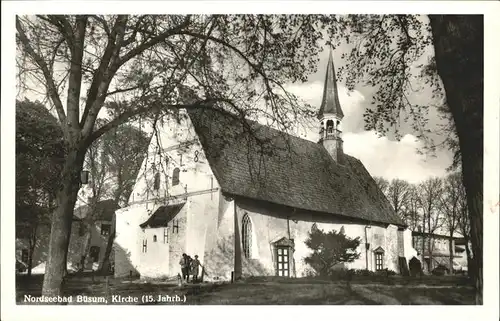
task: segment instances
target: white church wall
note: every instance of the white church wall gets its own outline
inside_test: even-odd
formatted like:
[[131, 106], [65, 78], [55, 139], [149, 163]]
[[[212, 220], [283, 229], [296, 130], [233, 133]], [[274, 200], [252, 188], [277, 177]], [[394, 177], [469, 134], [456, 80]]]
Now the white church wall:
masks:
[[[319, 229], [326, 231], [335, 230], [339, 232], [343, 226], [345, 234], [351, 238], [360, 237], [360, 243], [358, 250], [360, 257], [352, 263], [345, 264], [344, 268], [355, 269], [364, 269], [375, 270], [375, 250], [380, 246], [384, 251], [384, 268], [398, 272], [398, 255], [397, 226], [386, 227], [373, 225], [366, 229], [366, 237], [365, 230], [367, 225], [352, 222], [336, 217], [320, 216], [305, 212], [290, 213], [277, 207], [267, 208], [256, 202], [244, 201], [246, 202], [238, 202], [238, 223], [241, 231], [242, 218], [245, 213], [250, 216], [252, 223], [252, 229], [255, 230], [256, 243], [258, 247], [258, 258], [246, 259], [242, 256], [243, 274], [254, 275], [275, 275], [275, 261], [272, 243], [283, 237], [288, 237], [287, 216], [290, 216], [290, 238], [294, 239], [295, 247], [294, 257], [295, 261], [295, 272], [297, 277], [305, 276], [310, 268], [303, 260], [312, 251], [304, 245], [312, 226], [315, 222]], [[370, 244], [367, 261], [366, 241]]]
[[[170, 232], [168, 227], [160, 227], [158, 228], [146, 228], [142, 230], [142, 241], [146, 241], [145, 246], [147, 247], [143, 248], [143, 243], [140, 244], [141, 249], [140, 260], [138, 266], [138, 271], [142, 277], [161, 278], [169, 275], [169, 259], [170, 255], [169, 250], [170, 235], [165, 233]], [[163, 236], [167, 234], [167, 238]]]
[[231, 273], [234, 269], [234, 255], [235, 251], [234, 242], [234, 220], [235, 204], [234, 200], [227, 199], [219, 193], [218, 200], [217, 213], [218, 217], [215, 221], [217, 224], [207, 227], [206, 242], [203, 264], [205, 266], [206, 274], [204, 280], [210, 281], [231, 280]]
[[[149, 200], [167, 198], [173, 195], [179, 195], [186, 192], [186, 186], [188, 192], [201, 188], [198, 183], [188, 172], [193, 169], [199, 172], [206, 172], [207, 176], [212, 173], [205, 158], [190, 120], [183, 111], [179, 111], [179, 120], [172, 116], [164, 119], [163, 126], [159, 126], [157, 130], [157, 135], [153, 135], [149, 144], [146, 156], [140, 168], [134, 188], [129, 199], [129, 204], [132, 204]], [[172, 186], [173, 169], [180, 168], [180, 184]], [[156, 173], [160, 173], [160, 184], [159, 189], [154, 190], [154, 182]], [[195, 159], [200, 160], [195, 163]]]
[[[168, 225], [168, 250], [162, 245], [156, 244], [150, 249], [154, 232], [149, 229], [144, 232], [138, 228], [134, 229], [122, 223], [116, 227], [123, 229], [122, 234], [133, 233], [134, 237], [130, 239], [121, 241], [131, 249], [128, 258], [132, 258], [132, 265], [142, 277], [174, 276], [181, 272], [179, 262], [183, 252], [193, 257], [196, 253], [203, 265], [206, 248], [212, 248], [216, 246], [217, 233], [217, 225], [219, 213], [219, 185], [212, 172], [207, 160], [191, 126], [190, 119], [186, 117], [180, 117], [180, 124], [174, 119], [167, 120], [164, 125], [159, 131], [158, 137], [153, 136], [148, 149], [148, 157], [144, 160], [130, 199], [131, 206], [138, 211], [153, 213], [155, 209], [162, 205], [180, 202], [186, 202], [183, 208]], [[179, 182], [175, 185], [171, 184], [174, 168], [179, 168]], [[148, 238], [148, 253], [142, 253], [142, 244], [143, 238]], [[155, 189], [154, 182], [156, 173], [160, 173], [160, 181], [159, 188]], [[141, 220], [134, 222], [137, 226], [146, 220], [147, 216]], [[160, 148], [162, 153], [157, 153]]]
[[115, 255], [115, 277], [123, 277], [131, 275], [136, 275], [140, 272], [138, 270], [140, 263], [140, 256], [142, 243], [139, 243], [143, 240], [138, 237], [142, 236], [142, 231], [139, 225], [147, 219], [149, 214], [148, 210], [152, 210], [152, 204], [136, 204], [131, 206], [117, 210], [115, 213], [116, 217], [116, 234], [114, 243]]
[[413, 257], [415, 257], [420, 260], [421, 259], [418, 254], [416, 249], [414, 248], [413, 247], [412, 236], [412, 232], [410, 229], [406, 229], [403, 233], [404, 245], [404, 255], [408, 264]]

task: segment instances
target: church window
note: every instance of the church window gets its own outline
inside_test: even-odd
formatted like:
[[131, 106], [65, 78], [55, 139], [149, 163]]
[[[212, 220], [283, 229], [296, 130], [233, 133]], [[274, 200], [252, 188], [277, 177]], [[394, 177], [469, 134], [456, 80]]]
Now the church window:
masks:
[[340, 234], [345, 234], [345, 229], [343, 225], [340, 229]]
[[158, 190], [160, 187], [160, 173], [156, 173], [154, 179], [154, 184], [153, 188], [154, 190]]
[[178, 220], [174, 220], [172, 224], [173, 229], [173, 233], [178, 233], [179, 229]]
[[165, 244], [168, 243], [168, 228], [164, 228], [164, 237], [163, 241]]
[[242, 238], [243, 252], [245, 257], [247, 258], [251, 258], [252, 235], [252, 225], [249, 217], [247, 213], [243, 216], [242, 225]]
[[315, 231], [318, 230], [317, 224], [315, 223], [313, 223], [311, 229], [311, 231]]
[[153, 235], [153, 242], [157, 242], [157, 236], [155, 235]]
[[144, 239], [143, 242], [142, 251], [143, 253], [147, 253], [147, 239]]
[[179, 184], [179, 180], [180, 170], [179, 168], [175, 168], [173, 171], [172, 180], [172, 186], [178, 185]]

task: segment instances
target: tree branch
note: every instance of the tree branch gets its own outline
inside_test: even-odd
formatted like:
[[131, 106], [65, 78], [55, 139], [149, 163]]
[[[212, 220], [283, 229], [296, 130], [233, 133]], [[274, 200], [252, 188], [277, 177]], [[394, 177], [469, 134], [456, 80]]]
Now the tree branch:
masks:
[[79, 132], [80, 127], [79, 124], [79, 105], [81, 89], [82, 71], [82, 63], [84, 50], [85, 34], [88, 18], [86, 15], [78, 15], [76, 18], [76, 32], [73, 36], [74, 41], [71, 49], [70, 72], [69, 76], [68, 89], [67, 106], [68, 124], [70, 127], [70, 132], [74, 133], [75, 129]]
[[119, 57], [120, 45], [124, 36], [126, 26], [128, 18], [126, 15], [120, 15], [116, 21], [110, 36], [100, 64], [95, 74], [87, 96], [87, 99], [80, 126], [83, 128], [83, 135], [85, 136], [90, 135], [99, 111], [105, 98], [105, 94], [113, 77], [117, 70], [116, 62]]
[[121, 66], [134, 57], [171, 36], [177, 34], [181, 34], [181, 30], [188, 26], [191, 19], [191, 15], [187, 15], [183, 22], [179, 25], [160, 34], [156, 36], [136, 47], [132, 49], [128, 52], [122, 57], [121, 57], [117, 63], [118, 66]]
[[55, 85], [53, 77], [49, 70], [47, 65], [43, 58], [38, 54], [34, 50], [30, 43], [30, 41], [26, 35], [19, 17], [16, 16], [16, 27], [18, 34], [18, 36], [25, 49], [27, 52], [41, 69], [43, 74], [46, 81], [46, 87], [48, 94], [55, 106], [58, 116], [60, 122], [62, 126], [64, 132], [66, 132], [66, 116], [63, 105], [60, 99], [59, 94]]

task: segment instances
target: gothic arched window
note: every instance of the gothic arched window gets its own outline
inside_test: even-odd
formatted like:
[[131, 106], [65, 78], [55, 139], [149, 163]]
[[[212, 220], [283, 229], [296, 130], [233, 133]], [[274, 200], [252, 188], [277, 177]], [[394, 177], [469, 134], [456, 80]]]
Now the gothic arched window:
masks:
[[175, 168], [173, 171], [172, 180], [172, 186], [178, 185], [179, 184], [179, 180], [180, 170], [179, 168]]
[[249, 214], [245, 214], [243, 217], [242, 222], [242, 238], [243, 252], [246, 258], [251, 258], [252, 235], [252, 224], [248, 215]]
[[153, 188], [154, 190], [158, 190], [160, 187], [160, 173], [156, 173], [154, 179], [154, 184]]

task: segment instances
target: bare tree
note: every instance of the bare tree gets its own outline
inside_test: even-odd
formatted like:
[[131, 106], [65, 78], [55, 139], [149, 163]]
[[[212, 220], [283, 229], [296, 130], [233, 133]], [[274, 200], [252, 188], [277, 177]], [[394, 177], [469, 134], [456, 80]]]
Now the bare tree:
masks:
[[413, 185], [409, 185], [407, 191], [405, 199], [405, 205], [403, 209], [402, 216], [404, 221], [412, 231], [417, 230], [420, 225], [421, 216], [420, 202], [419, 197], [418, 190], [417, 186]]
[[425, 241], [427, 241], [427, 252], [429, 259], [428, 272], [432, 271], [433, 263], [433, 258], [432, 256], [434, 248], [434, 240], [432, 236], [438, 228], [442, 226], [443, 222], [441, 212], [439, 207], [442, 190], [442, 180], [439, 178], [429, 178], [418, 186], [419, 199], [420, 205], [423, 215], [423, 230], [427, 233], [427, 237], [423, 238], [422, 258], [422, 262], [425, 262], [424, 256], [425, 248]]
[[453, 260], [454, 254], [453, 241], [454, 234], [457, 230], [459, 226], [460, 214], [460, 208], [463, 203], [461, 196], [465, 196], [463, 189], [463, 183], [460, 176], [460, 173], [453, 173], [448, 175], [444, 184], [443, 193], [440, 200], [440, 204], [444, 218], [444, 223], [450, 237], [449, 244], [449, 256], [450, 272], [453, 272]]
[[408, 194], [408, 190], [410, 186], [409, 182], [399, 179], [393, 179], [390, 183], [388, 189], [388, 198], [396, 213], [404, 219], [404, 211], [407, 205]]
[[382, 192], [387, 198], [388, 196], [388, 194], [387, 194], [389, 186], [389, 181], [386, 179], [382, 177], [374, 176], [376, 177], [373, 177], [377, 185]]
[[[276, 128], [286, 131], [304, 116], [311, 117], [314, 111], [283, 88], [286, 82], [306, 81], [309, 73], [316, 71], [322, 29], [326, 16], [288, 15], [214, 15], [192, 16], [167, 15], [111, 16], [87, 15], [68, 16], [54, 15], [16, 16], [16, 30], [18, 79], [20, 92], [31, 89], [42, 91], [57, 114], [67, 152], [56, 199], [57, 207], [53, 216], [48, 258], [42, 291], [44, 295], [61, 295], [73, 211], [79, 188], [79, 179], [87, 150], [96, 139], [117, 126], [141, 118], [170, 115], [180, 108], [214, 108], [240, 118], [265, 116]], [[117, 105], [113, 108], [104, 108], [105, 101], [126, 99], [130, 103]], [[188, 99], [179, 92], [184, 86], [194, 91], [199, 98]], [[95, 123], [99, 117], [103, 119], [103, 125]]]

